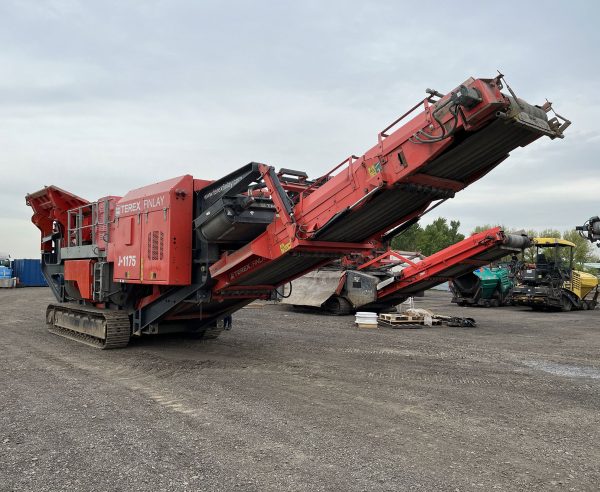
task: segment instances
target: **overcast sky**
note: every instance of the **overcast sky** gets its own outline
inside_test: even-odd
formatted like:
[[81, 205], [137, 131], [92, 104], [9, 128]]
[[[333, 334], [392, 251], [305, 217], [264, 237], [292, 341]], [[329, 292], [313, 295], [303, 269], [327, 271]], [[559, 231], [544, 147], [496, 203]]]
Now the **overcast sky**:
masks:
[[502, 223], [513, 227], [569, 229], [600, 212], [600, 121], [599, 2], [545, 2], [436, 2], [260, 1], [48, 1], [0, 0], [0, 162], [0, 249], [18, 257], [38, 257], [40, 232], [30, 222], [31, 211], [24, 203], [24, 195], [51, 183], [90, 200], [187, 173], [200, 178], [215, 179], [252, 160], [307, 171], [312, 177], [321, 174], [352, 153], [359, 155], [375, 144], [377, 132], [423, 97], [427, 86], [446, 93], [470, 76], [493, 77], [500, 68], [517, 94], [531, 103], [543, 103], [546, 97], [574, 123], [563, 141], [544, 139], [515, 152], [493, 172], [436, 210], [435, 214], [461, 220], [461, 230], [468, 234], [477, 224]]

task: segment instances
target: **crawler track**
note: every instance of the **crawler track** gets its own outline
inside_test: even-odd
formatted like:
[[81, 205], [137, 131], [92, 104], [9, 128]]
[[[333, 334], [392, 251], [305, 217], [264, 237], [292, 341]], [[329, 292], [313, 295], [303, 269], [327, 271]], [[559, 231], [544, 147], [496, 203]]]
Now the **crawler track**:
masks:
[[51, 333], [65, 337], [93, 347], [105, 350], [127, 347], [131, 333], [131, 327], [128, 313], [121, 311], [100, 310], [96, 308], [63, 303], [65, 304], [49, 304], [46, 313], [46, 320], [48, 329]]

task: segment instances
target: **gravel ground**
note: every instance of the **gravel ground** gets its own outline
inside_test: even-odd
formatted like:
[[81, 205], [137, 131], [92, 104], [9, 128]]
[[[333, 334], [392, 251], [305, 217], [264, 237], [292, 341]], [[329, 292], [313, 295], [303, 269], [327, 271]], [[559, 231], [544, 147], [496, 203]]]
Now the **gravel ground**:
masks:
[[140, 339], [126, 349], [103, 352], [45, 332], [44, 306], [52, 300], [48, 289], [0, 290], [0, 490], [37, 491], [76, 490], [108, 491], [163, 490], [392, 490], [598, 490], [600, 479], [600, 312], [535, 313], [523, 308], [473, 309], [450, 306], [448, 293], [431, 292], [417, 303], [441, 313], [476, 317], [478, 328], [446, 328], [357, 330], [351, 317], [329, 317], [278, 306], [245, 309], [234, 315], [234, 328], [211, 343], [174, 336]]

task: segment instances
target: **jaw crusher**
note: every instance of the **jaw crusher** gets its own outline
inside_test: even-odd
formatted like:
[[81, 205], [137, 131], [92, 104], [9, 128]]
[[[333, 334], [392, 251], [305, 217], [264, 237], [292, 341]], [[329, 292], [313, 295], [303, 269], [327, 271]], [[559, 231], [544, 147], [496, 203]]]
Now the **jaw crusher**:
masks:
[[252, 162], [213, 182], [185, 175], [131, 191], [123, 196], [105, 196], [92, 203], [52, 185], [25, 197], [33, 212], [32, 222], [41, 230], [42, 270], [58, 302], [47, 307], [46, 321], [51, 331], [103, 349], [126, 346], [131, 336], [184, 330], [205, 338], [217, 336], [225, 318], [255, 299], [269, 299], [275, 290], [306, 273], [343, 256], [360, 254], [366, 262], [378, 254], [391, 237], [432, 208], [490, 172], [516, 148], [525, 146], [543, 136], [560, 139], [570, 122], [553, 112], [550, 102], [536, 107], [516, 97], [500, 76], [490, 79], [469, 79], [446, 95], [432, 90], [406, 113], [378, 133], [376, 145], [360, 156], [352, 155], [319, 178], [311, 180], [304, 172], [284, 169], [278, 172], [270, 165]]

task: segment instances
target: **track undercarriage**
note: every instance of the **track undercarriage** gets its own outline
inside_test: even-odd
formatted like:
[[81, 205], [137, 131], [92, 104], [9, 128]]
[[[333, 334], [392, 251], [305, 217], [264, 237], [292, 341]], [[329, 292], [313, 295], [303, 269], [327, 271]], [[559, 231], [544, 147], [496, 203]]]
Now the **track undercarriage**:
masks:
[[[100, 309], [95, 307], [79, 305], [73, 303], [49, 304], [46, 313], [46, 323], [49, 332], [103, 350], [110, 349], [123, 348], [127, 346], [132, 336], [131, 320], [126, 311]], [[195, 327], [198, 323], [179, 324], [171, 329], [157, 329], [148, 333], [185, 333], [195, 339], [211, 340], [217, 338], [225, 328], [224, 320], [220, 320], [210, 325], [201, 325], [197, 328]]]
[[104, 310], [92, 307], [75, 305], [71, 303], [63, 303], [59, 304], [51, 304], [47, 307], [46, 316], [47, 327], [50, 332], [101, 349], [108, 349], [121, 348], [128, 345], [131, 335], [131, 326], [129, 315], [123, 311]]

